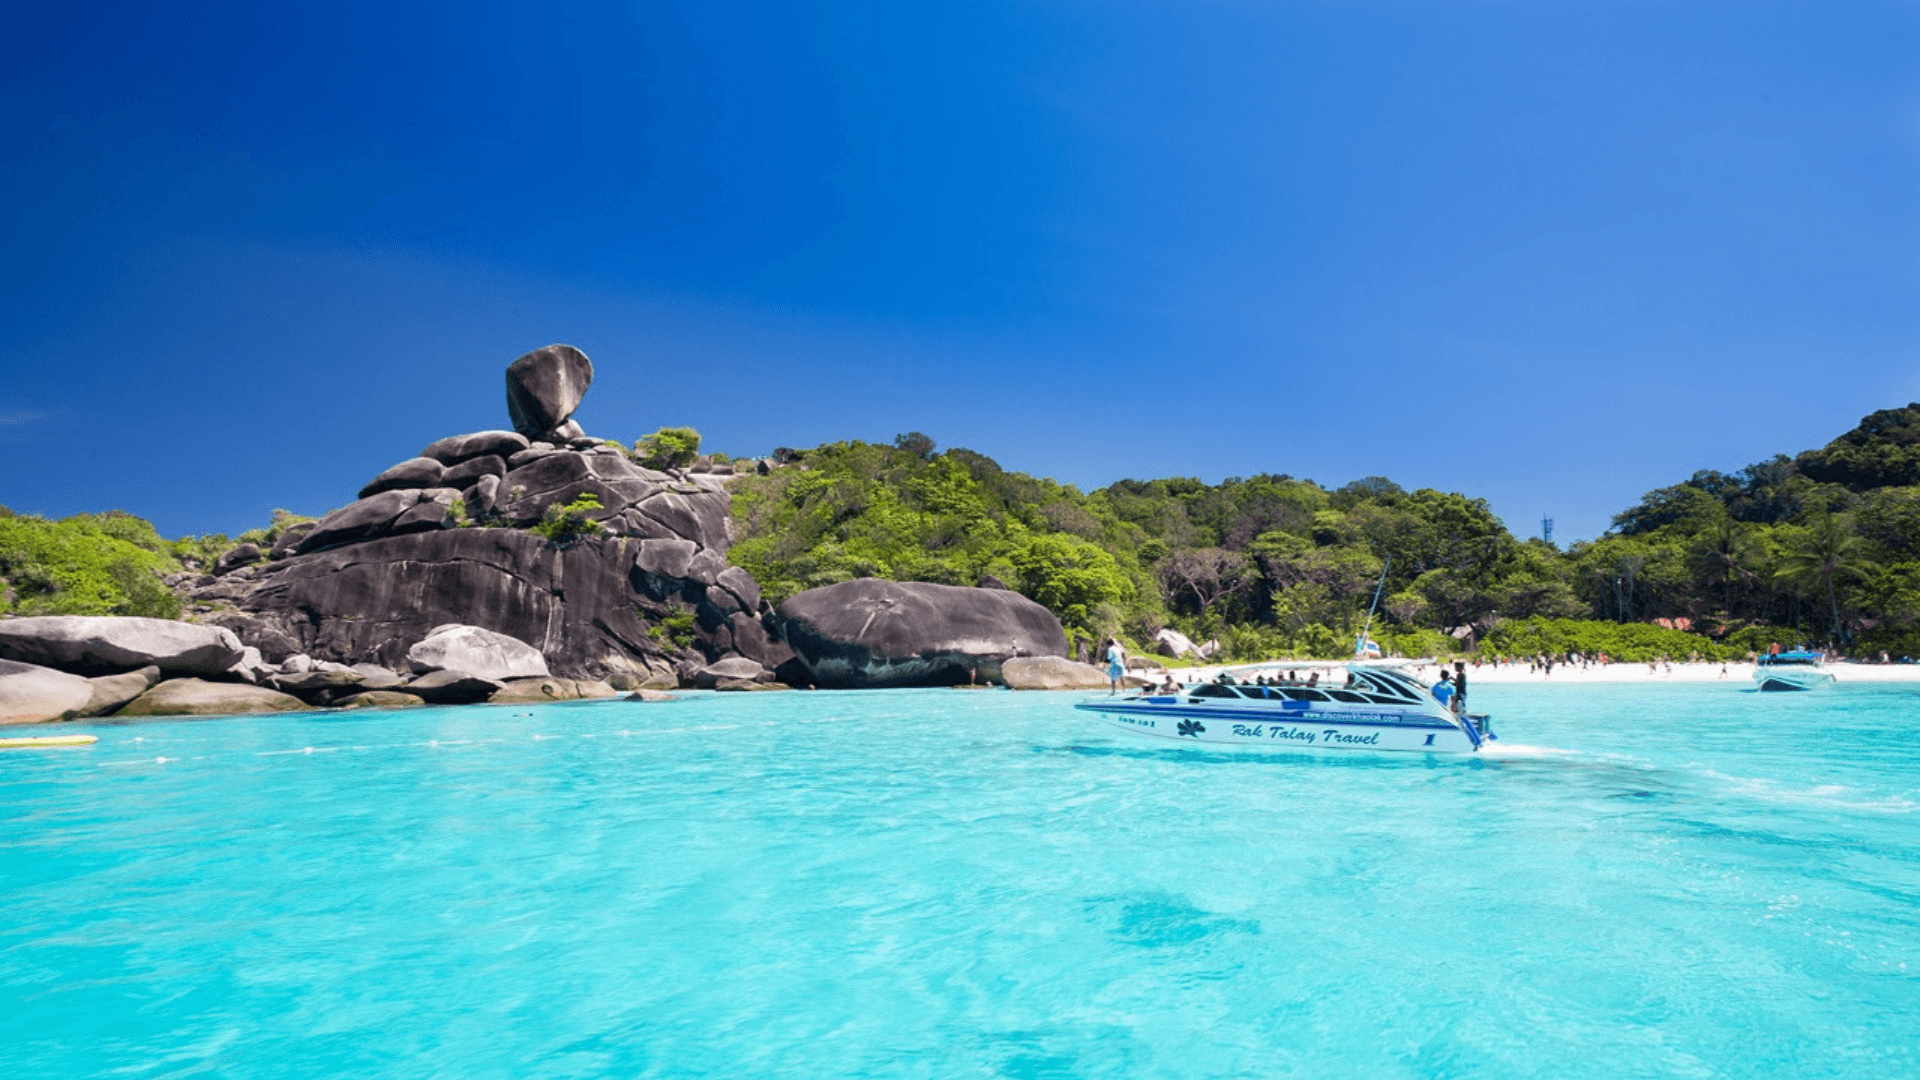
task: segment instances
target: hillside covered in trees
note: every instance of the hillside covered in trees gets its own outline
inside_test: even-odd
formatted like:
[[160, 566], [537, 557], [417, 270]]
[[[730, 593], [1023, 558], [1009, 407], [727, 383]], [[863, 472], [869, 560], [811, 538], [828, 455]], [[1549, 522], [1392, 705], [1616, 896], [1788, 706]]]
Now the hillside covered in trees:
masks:
[[1514, 536], [1480, 499], [1369, 478], [1332, 490], [1281, 474], [1206, 483], [1195, 479], [1124, 480], [1091, 493], [1012, 471], [971, 450], [937, 450], [924, 434], [902, 435], [891, 447], [850, 441], [784, 454], [796, 464], [735, 482], [736, 561], [754, 573], [774, 600], [805, 588], [864, 575], [969, 585], [989, 575], [1047, 605], [1082, 637], [1116, 633], [1137, 644], [1165, 625], [1222, 642], [1229, 656], [1340, 655], [1353, 639], [1384, 566], [1388, 568], [1377, 637], [1406, 655], [1476, 648], [1512, 652], [1605, 650], [1627, 659], [1660, 653], [1742, 656], [1773, 641], [1821, 642], [1855, 653], [1920, 654], [1920, 404], [1875, 413], [1823, 448], [1763, 461], [1731, 474], [1707, 471], [1655, 491], [1618, 515], [1606, 536], [1564, 548]]
[[[1397, 653], [1606, 651], [1625, 660], [1660, 654], [1741, 657], [1771, 641], [1821, 643], [1858, 655], [1920, 656], [1920, 404], [1875, 413], [1825, 447], [1727, 472], [1705, 471], [1650, 493], [1616, 516], [1606, 536], [1564, 548], [1514, 536], [1481, 499], [1369, 477], [1337, 488], [1270, 473], [1209, 484], [1190, 478], [1121, 481], [1091, 493], [1003, 468], [991, 458], [910, 432], [889, 445], [847, 442], [776, 453], [781, 466], [733, 480], [734, 562], [753, 574], [773, 603], [804, 589], [862, 576], [970, 585], [992, 578], [1046, 605], [1082, 640], [1115, 633], [1137, 647], [1168, 626], [1198, 641], [1218, 639], [1228, 659], [1343, 655], [1350, 647], [1384, 568], [1388, 571], [1373, 636]], [[143, 520], [117, 511], [53, 521], [0, 509], [0, 613], [145, 614], [178, 617], [181, 605], [161, 577], [191, 578], [239, 542], [267, 543], [298, 517], [276, 510], [271, 526], [236, 538], [212, 535], [165, 541]], [[658, 468], [692, 464], [698, 433], [666, 428], [634, 449]]]

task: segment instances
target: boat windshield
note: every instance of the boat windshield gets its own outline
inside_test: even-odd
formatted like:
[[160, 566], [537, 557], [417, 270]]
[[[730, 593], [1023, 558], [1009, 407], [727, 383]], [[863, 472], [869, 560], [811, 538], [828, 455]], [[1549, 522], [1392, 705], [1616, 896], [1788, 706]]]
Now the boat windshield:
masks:
[[1787, 652], [1763, 658], [1764, 662], [1773, 665], [1786, 665], [1815, 666], [1821, 662], [1818, 654], [1807, 652]]

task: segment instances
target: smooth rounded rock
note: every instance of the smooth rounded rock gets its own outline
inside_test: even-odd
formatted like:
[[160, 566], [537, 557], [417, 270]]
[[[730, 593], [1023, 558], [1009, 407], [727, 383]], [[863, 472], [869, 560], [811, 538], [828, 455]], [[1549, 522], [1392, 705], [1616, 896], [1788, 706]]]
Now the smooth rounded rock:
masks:
[[423, 449], [420, 456], [433, 459], [450, 466], [481, 456], [497, 456], [503, 459], [528, 448], [530, 444], [526, 436], [514, 431], [490, 430], [439, 439]]
[[150, 666], [134, 672], [90, 679], [92, 694], [81, 714], [85, 716], [97, 716], [109, 714], [136, 698], [163, 679], [159, 667]]
[[218, 683], [188, 678], [162, 682], [139, 696], [116, 713], [118, 717], [145, 716], [217, 716], [299, 711], [306, 711], [310, 707], [299, 698], [267, 688], [235, 683]]
[[117, 673], [152, 665], [171, 673], [221, 675], [244, 658], [244, 648], [234, 632], [225, 628], [162, 619], [126, 616], [40, 616], [0, 621], [0, 657], [78, 673]]
[[592, 364], [585, 354], [570, 345], [554, 344], [531, 352], [514, 361], [506, 371], [507, 405], [515, 431], [530, 437], [550, 432], [568, 422], [580, 403], [593, 378]]
[[436, 627], [423, 639], [408, 649], [408, 664], [415, 672], [424, 673], [439, 670], [456, 670], [499, 682], [522, 678], [548, 676], [549, 670], [541, 651], [511, 636], [472, 625], [449, 624]]
[[1110, 688], [1110, 683], [1102, 669], [1061, 656], [1010, 657], [1000, 663], [1001, 681], [1012, 690], [1081, 690]]
[[364, 499], [382, 492], [395, 490], [431, 488], [440, 486], [446, 467], [439, 461], [426, 457], [416, 457], [399, 463], [387, 469], [360, 490], [359, 498]]
[[331, 707], [342, 709], [385, 709], [414, 707], [424, 705], [425, 699], [410, 693], [387, 690], [374, 690], [360, 692], [334, 701]]
[[0, 660], [0, 725], [41, 723], [83, 716], [93, 693], [92, 683], [86, 678], [42, 666], [10, 660]]
[[597, 699], [617, 696], [619, 692], [606, 682], [597, 680], [577, 680], [553, 677], [520, 679], [509, 681], [488, 699], [491, 703], [532, 704], [554, 701]]
[[1064, 656], [1068, 650], [1065, 634], [1057, 618], [1042, 605], [1010, 591], [866, 578], [808, 590], [783, 601], [776, 614], [782, 637], [817, 685], [836, 688], [948, 685], [1001, 680], [1001, 661], [1017, 656]]
[[501, 688], [501, 683], [460, 671], [442, 670], [423, 675], [400, 688], [401, 692], [415, 695], [433, 704], [469, 704], [484, 701]]

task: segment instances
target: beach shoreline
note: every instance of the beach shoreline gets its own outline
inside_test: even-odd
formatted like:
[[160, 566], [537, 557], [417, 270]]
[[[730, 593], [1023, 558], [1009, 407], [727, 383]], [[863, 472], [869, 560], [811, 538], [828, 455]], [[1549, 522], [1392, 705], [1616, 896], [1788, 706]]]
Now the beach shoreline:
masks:
[[[1536, 666], [1530, 671], [1528, 664], [1474, 665], [1470, 660], [1467, 667], [1469, 686], [1496, 684], [1579, 685], [1625, 683], [1695, 683], [1722, 682], [1750, 686], [1754, 665], [1748, 661], [1680, 663], [1652, 665], [1645, 662], [1615, 662], [1608, 664], [1571, 665], [1555, 664], [1550, 675]], [[1827, 665], [1839, 684], [1868, 683], [1920, 683], [1920, 664], [1867, 664], [1836, 662]], [[1323, 682], [1345, 666], [1343, 661], [1280, 661], [1269, 661], [1258, 669], [1259, 674], [1297, 670], [1303, 679], [1312, 671], [1319, 671]], [[1211, 681], [1224, 671], [1235, 672], [1252, 665], [1211, 665], [1174, 670], [1175, 679], [1186, 682]], [[1417, 677], [1436, 682], [1440, 668], [1432, 660], [1386, 661], [1404, 665]]]

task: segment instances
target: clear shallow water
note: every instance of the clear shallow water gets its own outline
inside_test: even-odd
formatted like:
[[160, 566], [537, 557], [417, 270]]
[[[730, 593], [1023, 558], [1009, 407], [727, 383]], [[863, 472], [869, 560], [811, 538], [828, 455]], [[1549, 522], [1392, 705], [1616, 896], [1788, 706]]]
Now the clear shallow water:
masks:
[[1899, 1077], [1920, 1072], [1920, 690], [1896, 686], [1765, 697], [1727, 685], [1514, 687], [1479, 685], [1474, 702], [1495, 712], [1504, 747], [1482, 759], [1198, 752], [1133, 738], [1068, 709], [1072, 696], [949, 691], [694, 696], [676, 704], [613, 703], [85, 726], [102, 737], [91, 749], [0, 753], [0, 1065], [6, 1077], [1144, 1077]]

